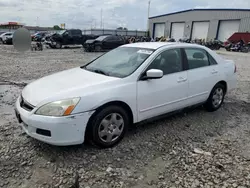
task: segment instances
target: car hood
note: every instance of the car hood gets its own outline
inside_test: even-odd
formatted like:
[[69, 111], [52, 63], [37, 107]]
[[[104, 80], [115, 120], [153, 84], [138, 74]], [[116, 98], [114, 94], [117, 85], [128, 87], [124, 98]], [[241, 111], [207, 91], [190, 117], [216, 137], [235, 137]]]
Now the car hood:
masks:
[[90, 39], [85, 41], [87, 42], [85, 43], [90, 44], [95, 42], [95, 39]]
[[91, 92], [94, 87], [98, 87], [104, 84], [120, 79], [121, 78], [112, 77], [103, 75], [88, 71], [78, 67], [50, 75], [39, 79], [29, 84], [23, 89], [22, 93], [22, 97], [29, 103], [34, 106], [36, 106], [40, 103], [45, 101], [46, 102], [50, 102], [50, 100], [66, 99], [73, 97], [80, 97], [83, 92]]

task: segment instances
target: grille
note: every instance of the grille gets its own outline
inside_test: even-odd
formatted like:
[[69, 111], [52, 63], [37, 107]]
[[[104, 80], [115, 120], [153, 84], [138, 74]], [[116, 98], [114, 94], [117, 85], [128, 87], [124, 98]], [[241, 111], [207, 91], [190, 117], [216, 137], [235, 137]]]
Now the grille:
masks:
[[34, 108], [34, 106], [33, 106], [24, 100], [22, 96], [21, 95], [20, 104], [21, 108], [22, 108], [28, 111], [32, 111]]

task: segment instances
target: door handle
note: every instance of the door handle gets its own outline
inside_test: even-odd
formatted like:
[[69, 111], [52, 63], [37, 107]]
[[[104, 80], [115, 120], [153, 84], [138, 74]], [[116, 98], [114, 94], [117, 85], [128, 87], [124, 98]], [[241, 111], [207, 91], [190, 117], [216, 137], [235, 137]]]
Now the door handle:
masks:
[[187, 81], [187, 78], [179, 77], [177, 81], [179, 83]]
[[212, 70], [211, 73], [214, 74], [218, 73], [218, 71], [216, 70]]

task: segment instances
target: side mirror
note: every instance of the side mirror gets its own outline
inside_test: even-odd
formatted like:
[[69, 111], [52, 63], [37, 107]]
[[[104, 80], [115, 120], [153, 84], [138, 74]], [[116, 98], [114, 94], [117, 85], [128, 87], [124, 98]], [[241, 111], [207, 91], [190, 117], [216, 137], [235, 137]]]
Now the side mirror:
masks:
[[145, 76], [142, 77], [141, 80], [154, 79], [159, 79], [163, 77], [163, 71], [158, 69], [151, 69], [147, 71]]

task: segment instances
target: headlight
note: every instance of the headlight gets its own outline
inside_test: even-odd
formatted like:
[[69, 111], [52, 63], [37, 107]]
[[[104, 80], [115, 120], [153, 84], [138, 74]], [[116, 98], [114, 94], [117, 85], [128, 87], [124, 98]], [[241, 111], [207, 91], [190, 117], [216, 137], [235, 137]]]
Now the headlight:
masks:
[[66, 116], [71, 114], [71, 113], [74, 109], [78, 102], [79, 102], [80, 98], [72, 98], [74, 99], [69, 99], [58, 101], [52, 102], [44, 105], [39, 108], [39, 109], [34, 113], [38, 115], [51, 116]]

